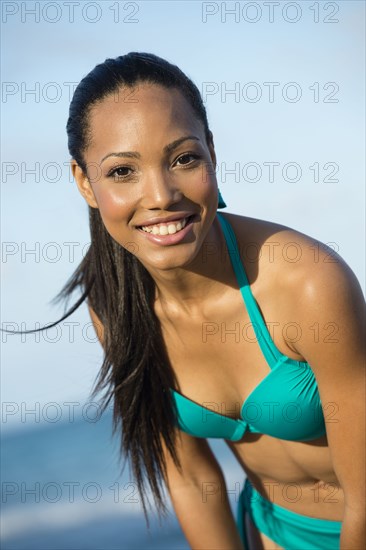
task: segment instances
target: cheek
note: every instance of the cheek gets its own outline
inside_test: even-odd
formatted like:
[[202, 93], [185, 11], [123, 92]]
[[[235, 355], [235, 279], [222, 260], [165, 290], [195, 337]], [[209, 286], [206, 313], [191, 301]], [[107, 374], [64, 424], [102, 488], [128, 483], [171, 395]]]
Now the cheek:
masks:
[[106, 230], [113, 239], [122, 246], [126, 248], [125, 242], [130, 242], [130, 231], [127, 225], [130, 214], [130, 207], [124, 201], [112, 194], [103, 193], [97, 198], [99, 209], [103, 224]]
[[203, 168], [197, 171], [197, 173], [193, 179], [192, 177], [192, 189], [194, 194], [196, 194], [197, 198], [204, 202], [209, 202], [212, 198], [213, 192], [217, 186], [216, 178], [212, 167], [212, 172], [207, 168]]
[[112, 224], [118, 222], [120, 223], [128, 214], [128, 207], [126, 201], [124, 200], [115, 192], [107, 191], [109, 192], [101, 192], [99, 193], [95, 193], [96, 198], [99, 208], [101, 216], [103, 220], [106, 224]]

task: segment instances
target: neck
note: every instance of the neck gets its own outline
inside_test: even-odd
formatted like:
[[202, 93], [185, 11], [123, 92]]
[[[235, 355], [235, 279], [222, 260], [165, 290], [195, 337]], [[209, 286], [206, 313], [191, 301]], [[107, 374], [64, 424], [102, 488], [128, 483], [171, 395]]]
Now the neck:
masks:
[[228, 290], [228, 285], [235, 286], [235, 279], [224, 235], [221, 229], [219, 219], [215, 217], [210, 229], [193, 261], [189, 265], [164, 271], [147, 268], [156, 283], [156, 304], [160, 311], [167, 313], [171, 316], [195, 316], [201, 316], [205, 310], [205, 304], [215, 304]]

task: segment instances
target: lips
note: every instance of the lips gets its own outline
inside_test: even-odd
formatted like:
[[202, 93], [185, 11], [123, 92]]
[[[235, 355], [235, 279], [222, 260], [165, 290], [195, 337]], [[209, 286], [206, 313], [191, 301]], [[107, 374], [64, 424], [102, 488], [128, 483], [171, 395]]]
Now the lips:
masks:
[[[192, 231], [192, 227], [195, 221], [199, 217], [196, 215], [191, 215], [186, 218], [187, 220], [184, 225], [181, 229], [171, 233], [164, 231], [161, 234], [156, 232], [155, 229], [159, 225], [155, 225], [152, 230], [148, 231], [141, 228], [136, 228], [144, 237], [144, 238], [155, 246], [170, 246], [178, 244], [183, 243], [186, 236]], [[162, 227], [166, 228], [170, 225], [168, 224], [164, 225], [160, 225], [160, 232]], [[172, 224], [175, 222], [171, 222]]]
[[[138, 230], [146, 233], [152, 233], [155, 235], [159, 235], [159, 230], [162, 231], [163, 229], [169, 233], [160, 233], [161, 236], [168, 234], [173, 234], [182, 230], [196, 218], [196, 215], [192, 215], [185, 218], [180, 219], [176, 221], [171, 221], [167, 223], [154, 224], [146, 225], [148, 226], [137, 227]], [[171, 226], [172, 224], [177, 230], [173, 232], [168, 231]]]
[[188, 219], [196, 215], [188, 212], [186, 213], [177, 214], [165, 217], [153, 218], [136, 226], [136, 227], [140, 228], [144, 226], [157, 225], [160, 223], [165, 223], [182, 221], [184, 219]]

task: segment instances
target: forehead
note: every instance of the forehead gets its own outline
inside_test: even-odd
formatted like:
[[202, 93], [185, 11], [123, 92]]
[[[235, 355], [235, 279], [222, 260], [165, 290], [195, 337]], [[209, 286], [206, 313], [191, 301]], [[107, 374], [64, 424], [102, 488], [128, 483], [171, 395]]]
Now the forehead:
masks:
[[89, 115], [90, 151], [103, 150], [118, 143], [125, 146], [139, 148], [151, 143], [153, 137], [154, 143], [167, 142], [170, 137], [176, 138], [181, 137], [182, 132], [195, 131], [204, 136], [204, 130], [203, 125], [189, 103], [177, 88], [167, 88], [154, 84], [143, 83], [131, 88], [122, 88], [106, 97], [92, 107]]

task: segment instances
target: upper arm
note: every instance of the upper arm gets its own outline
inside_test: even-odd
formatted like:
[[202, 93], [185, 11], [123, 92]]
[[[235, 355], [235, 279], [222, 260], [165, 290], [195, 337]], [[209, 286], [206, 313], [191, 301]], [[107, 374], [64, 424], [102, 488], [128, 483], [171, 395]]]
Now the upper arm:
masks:
[[336, 256], [336, 262], [322, 261], [316, 265], [308, 265], [301, 285], [297, 285], [294, 314], [299, 321], [302, 330], [300, 339], [294, 344], [297, 350], [306, 360], [314, 372], [324, 413], [326, 430], [333, 467], [344, 493], [346, 506], [357, 513], [365, 508], [365, 422], [366, 418], [365, 399], [365, 303], [362, 291], [355, 275], [349, 267], [340, 257]]
[[91, 319], [98, 338], [98, 339], [104, 349], [104, 329], [103, 325], [101, 321], [91, 306], [88, 303], [88, 308]]
[[222, 482], [224, 477], [220, 466], [206, 439], [192, 436], [176, 428], [177, 432], [176, 443], [176, 451], [181, 464], [181, 469], [179, 471], [162, 439], [163, 450], [167, 468], [168, 485], [170, 490], [179, 487], [193, 485], [202, 489], [202, 483], [207, 482]]

